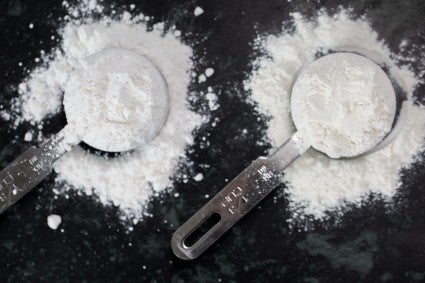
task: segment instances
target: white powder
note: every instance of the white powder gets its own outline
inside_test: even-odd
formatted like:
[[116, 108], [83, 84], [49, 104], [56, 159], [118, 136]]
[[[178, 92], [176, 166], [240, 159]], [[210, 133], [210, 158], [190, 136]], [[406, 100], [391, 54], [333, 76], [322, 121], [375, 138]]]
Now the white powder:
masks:
[[68, 80], [65, 91], [64, 104], [66, 115], [68, 122], [77, 125], [76, 129], [84, 142], [98, 149], [111, 152], [126, 151], [144, 144], [153, 139], [161, 128], [167, 116], [168, 110], [168, 96], [166, 83], [157, 69], [146, 59], [139, 54], [122, 49], [105, 49], [91, 56], [84, 61], [83, 67], [74, 71]]
[[198, 182], [202, 181], [204, 177], [202, 173], [199, 173], [193, 177], [194, 180]]
[[[304, 65], [314, 60], [317, 53], [329, 50], [340, 51], [356, 51], [378, 62], [385, 62], [392, 75], [403, 88], [411, 101], [413, 91], [418, 82], [413, 73], [406, 68], [397, 68], [391, 58], [395, 58], [373, 30], [365, 19], [351, 20], [347, 11], [342, 11], [334, 16], [320, 11], [316, 23], [304, 20], [298, 13], [293, 14], [295, 30], [293, 33], [283, 33], [277, 36], [270, 36], [258, 41], [258, 46], [268, 53], [266, 57], [259, 58], [257, 62], [258, 70], [254, 72], [246, 86], [252, 93], [252, 99], [258, 103], [258, 110], [269, 117], [267, 135], [273, 146], [278, 147], [294, 133], [290, 113], [290, 100], [291, 86], [298, 73]], [[406, 111], [404, 125], [394, 140], [381, 150], [360, 158], [349, 160], [333, 160], [312, 149], [308, 151], [285, 171], [284, 179], [288, 186], [290, 205], [296, 220], [297, 214], [307, 214], [319, 219], [325, 218], [327, 210], [341, 209], [344, 202], [359, 204], [368, 193], [375, 193], [387, 198], [393, 196], [400, 185], [399, 171], [414, 161], [414, 156], [422, 150], [425, 136], [425, 109], [408, 101], [405, 106]]]
[[[183, 44], [172, 34], [163, 32], [164, 23], [157, 24], [149, 31], [144, 23], [145, 15], [132, 15], [131, 19], [113, 20], [107, 17], [95, 21], [89, 18], [69, 21], [58, 33], [63, 36], [61, 45], [54, 53], [53, 59], [47, 59], [47, 67], [40, 67], [32, 72], [28, 78], [19, 87], [20, 97], [16, 99], [14, 109], [18, 114], [17, 123], [23, 120], [40, 123], [44, 118], [60, 111], [62, 102], [62, 95], [69, 76], [73, 70], [86, 67], [85, 58], [99, 51], [110, 48], [122, 48], [147, 57], [162, 73], [168, 86], [170, 107], [167, 119], [159, 134], [151, 141], [129, 153], [110, 159], [90, 153], [77, 146], [73, 150], [62, 157], [53, 165], [57, 175], [57, 192], [64, 193], [66, 187], [70, 189], [79, 189], [90, 195], [94, 193], [104, 205], [114, 204], [119, 207], [123, 213], [123, 217], [137, 222], [142, 216], [146, 202], [155, 194], [171, 186], [173, 173], [179, 161], [184, 161], [185, 148], [193, 142], [192, 131], [201, 124], [201, 117], [189, 109], [187, 99], [188, 86], [191, 80], [190, 73], [192, 66], [192, 49]], [[72, 8], [64, 1], [64, 6], [77, 17], [87, 14], [91, 10], [102, 11], [102, 7], [94, 1], [83, 1], [84, 5]], [[130, 116], [120, 114], [112, 119], [126, 119]], [[119, 78], [115, 77], [108, 81], [114, 81]]]
[[214, 93], [210, 91], [205, 95], [206, 100], [207, 98], [209, 109], [212, 111], [217, 110], [219, 108], [219, 104], [217, 103], [218, 99], [217, 95]]
[[211, 77], [214, 73], [214, 69], [212, 68], [207, 68], [205, 71], [205, 76], [207, 77]]
[[201, 7], [197, 6], [194, 10], [194, 15], [195, 17], [199, 16], [204, 13], [204, 11]]
[[47, 224], [51, 229], [56, 230], [59, 226], [61, 224], [62, 220], [61, 216], [54, 214], [52, 214], [47, 217]]
[[291, 92], [291, 103], [292, 117], [298, 132], [297, 135], [301, 137], [315, 148], [333, 158], [357, 156], [370, 150], [380, 143], [391, 130], [396, 110], [396, 100], [395, 93], [390, 80], [382, 69], [372, 61], [362, 56], [356, 54], [340, 52], [324, 56], [308, 65], [297, 78]]
[[198, 76], [198, 82], [201, 83], [205, 82], [207, 79], [207, 77], [203, 74], [202, 74]]
[[24, 139], [27, 143], [28, 142], [32, 141], [33, 137], [33, 134], [30, 132], [26, 132], [25, 137], [24, 135]]

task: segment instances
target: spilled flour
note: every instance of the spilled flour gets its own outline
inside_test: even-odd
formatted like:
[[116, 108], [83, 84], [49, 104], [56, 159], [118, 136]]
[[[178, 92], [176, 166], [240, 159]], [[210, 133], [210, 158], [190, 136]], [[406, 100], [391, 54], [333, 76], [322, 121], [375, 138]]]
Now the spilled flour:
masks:
[[[111, 18], [107, 16], [90, 17], [90, 13], [102, 14], [103, 7], [93, 0], [84, 0], [76, 7], [63, 3], [69, 14], [59, 32], [62, 37], [58, 49], [35, 60], [44, 64], [31, 72], [27, 79], [18, 86], [20, 96], [14, 100], [12, 111], [1, 109], [3, 119], [12, 120], [18, 125], [23, 122], [29, 122], [35, 128], [24, 136], [26, 141], [41, 142], [47, 138], [41, 134], [43, 122], [61, 111], [65, 86], [72, 71], [83, 67], [85, 58], [99, 51], [110, 48], [121, 48], [146, 56], [162, 73], [168, 86], [170, 110], [163, 128], [155, 138], [140, 148], [113, 158], [109, 158], [91, 153], [77, 146], [55, 163], [54, 170], [57, 175], [55, 192], [62, 195], [68, 189], [81, 191], [89, 195], [94, 194], [105, 205], [117, 205], [122, 212], [123, 219], [131, 219], [136, 224], [142, 217], [148, 200], [172, 185], [172, 177], [180, 160], [184, 160], [186, 148], [193, 143], [193, 131], [202, 124], [204, 118], [190, 110], [187, 100], [188, 87], [192, 81], [203, 83], [214, 74], [214, 69], [208, 68], [201, 74], [193, 73], [192, 49], [180, 41], [181, 31], [174, 29], [165, 30], [163, 22], [156, 24], [149, 30], [147, 26], [148, 16], [126, 12]], [[307, 20], [297, 13], [292, 14], [294, 31], [259, 39], [255, 44], [267, 54], [256, 61], [256, 70], [245, 84], [260, 112], [269, 117], [267, 137], [274, 147], [278, 147], [294, 133], [290, 112], [290, 95], [293, 82], [301, 68], [315, 59], [318, 54], [325, 54], [331, 51], [353, 51], [366, 56], [381, 65], [385, 65], [392, 78], [407, 94], [403, 124], [395, 139], [383, 149], [361, 158], [350, 160], [334, 160], [311, 149], [285, 171], [284, 177], [294, 219], [310, 215], [317, 219], [325, 219], [329, 210], [342, 210], [345, 203], [359, 204], [368, 194], [374, 193], [386, 198], [392, 197], [400, 185], [399, 171], [416, 161], [415, 156], [422, 151], [425, 134], [425, 108], [413, 103], [412, 93], [420, 81], [406, 66], [397, 66], [397, 56], [392, 54], [364, 18], [353, 20], [347, 11], [342, 11], [333, 16], [320, 12], [314, 21]], [[112, 120], [129, 122], [133, 114], [131, 106], [111, 94], [108, 101], [123, 109], [125, 113], [110, 113]], [[210, 112], [219, 108], [217, 95], [209, 87], [205, 97]], [[114, 76], [113, 80], [125, 81], [129, 78]], [[194, 176], [194, 181], [202, 181], [203, 175]], [[152, 104], [145, 100], [147, 108]], [[197, 16], [202, 14], [198, 8]]]
[[[113, 48], [119, 48], [143, 55], [159, 69], [168, 85], [169, 109], [167, 120], [156, 137], [139, 148], [112, 158], [91, 153], [78, 146], [54, 163], [57, 185], [54, 191], [59, 194], [66, 193], [66, 189], [78, 189], [89, 195], [95, 194], [104, 205], [117, 205], [122, 212], [122, 218], [137, 223], [143, 216], [146, 202], [154, 195], [172, 186], [172, 175], [180, 160], [184, 160], [185, 150], [193, 141], [192, 133], [202, 122], [202, 117], [190, 110], [187, 100], [188, 87], [192, 79], [190, 73], [193, 66], [191, 61], [192, 49], [181, 42], [173, 33], [173, 27], [169, 32], [165, 32], [163, 23], [155, 24], [151, 30], [147, 30], [146, 18], [143, 14], [131, 15], [128, 11], [113, 19], [103, 15], [98, 21], [86, 15], [92, 11], [99, 13], [104, 9], [94, 1], [83, 1], [81, 5], [73, 8], [66, 2], [62, 3], [74, 19], [69, 18], [59, 32], [62, 36], [61, 44], [52, 54], [44, 57], [45, 65], [34, 70], [25, 81], [19, 85], [19, 96], [14, 103], [15, 124], [25, 121], [42, 126], [43, 120], [61, 111], [64, 91], [69, 77], [73, 70], [81, 70], [76, 75], [90, 83], [95, 82], [89, 77], [104, 76], [115, 76], [106, 78], [111, 83], [108, 87], [100, 85], [90, 85], [91, 89], [83, 90], [89, 94], [94, 94], [103, 87], [114, 90], [115, 82], [132, 81], [134, 86], [125, 88], [129, 95], [135, 91], [141, 92], [160, 89], [142, 73], [128, 77], [128, 70], [121, 75], [100, 73], [94, 69], [87, 68], [85, 58], [102, 50]], [[103, 101], [107, 104], [113, 104], [113, 109], [128, 109], [119, 114], [108, 111], [109, 116], [103, 118], [130, 125], [134, 119], [157, 118], [160, 109], [153, 108], [159, 95], [150, 102], [148, 97], [139, 97], [144, 101], [128, 101], [111, 93]], [[67, 117], [77, 124], [86, 121], [88, 117], [78, 117], [78, 101], [71, 97], [82, 86], [76, 84], [69, 86], [70, 98], [64, 104], [76, 115]], [[104, 142], [95, 139], [108, 133], [93, 131], [89, 143], [106, 150]], [[155, 128], [143, 127], [145, 138], [149, 139], [156, 135]], [[147, 110], [140, 116], [136, 109], [131, 108], [136, 104], [143, 104]], [[80, 102], [95, 103], [89, 99], [80, 99]], [[137, 80], [143, 80], [144, 87], [138, 86]], [[40, 141], [39, 132], [36, 139]], [[142, 117], [144, 114], [153, 117]], [[126, 148], [133, 147], [130, 143]]]
[[408, 99], [404, 106], [405, 116], [402, 127], [393, 141], [381, 150], [360, 158], [351, 160], [333, 160], [311, 148], [285, 171], [284, 178], [289, 196], [294, 219], [310, 215], [317, 219], [327, 218], [327, 211], [333, 210], [340, 211], [345, 203], [360, 204], [366, 195], [374, 193], [386, 198], [393, 196], [400, 185], [400, 170], [415, 161], [415, 156], [423, 150], [425, 133], [425, 110], [423, 106], [415, 105], [411, 94], [420, 81], [407, 67], [396, 67], [396, 56], [389, 51], [384, 42], [380, 41], [376, 32], [372, 30], [366, 19], [351, 19], [348, 11], [342, 11], [333, 16], [320, 11], [315, 21], [306, 20], [298, 13], [292, 14], [295, 31], [291, 33], [285, 32], [277, 36], [273, 35], [258, 40], [256, 45], [268, 55], [255, 61], [257, 68], [245, 85], [251, 92], [251, 99], [257, 103], [258, 111], [269, 117], [267, 136], [273, 146], [278, 147], [294, 133], [290, 112], [290, 95], [293, 82], [301, 68], [315, 59], [317, 54], [322, 54], [331, 51], [352, 51], [366, 56], [378, 63], [386, 66], [391, 76], [406, 92]]

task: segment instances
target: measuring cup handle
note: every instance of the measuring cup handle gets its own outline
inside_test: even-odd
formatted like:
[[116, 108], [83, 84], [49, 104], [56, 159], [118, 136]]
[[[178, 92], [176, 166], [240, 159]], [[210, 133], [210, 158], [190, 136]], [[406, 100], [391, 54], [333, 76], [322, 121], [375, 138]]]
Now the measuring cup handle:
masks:
[[32, 146], [19, 156], [1, 171], [0, 172], [0, 214], [15, 203], [32, 189], [50, 174], [54, 161], [67, 151], [70, 147], [63, 144], [64, 136], [63, 132], [59, 132], [39, 148]]
[[[280, 183], [281, 172], [301, 155], [307, 149], [301, 149], [295, 136], [290, 139], [270, 157], [260, 157], [255, 160], [243, 171], [203, 207], [197, 212], [173, 234], [171, 242], [172, 249], [176, 256], [182, 259], [188, 260], [197, 258], [201, 254], [224, 234], [229, 229], [255, 206]], [[193, 245], [189, 246], [185, 245], [185, 240], [214, 214], [218, 214], [220, 218], [218, 222], [196, 241]]]

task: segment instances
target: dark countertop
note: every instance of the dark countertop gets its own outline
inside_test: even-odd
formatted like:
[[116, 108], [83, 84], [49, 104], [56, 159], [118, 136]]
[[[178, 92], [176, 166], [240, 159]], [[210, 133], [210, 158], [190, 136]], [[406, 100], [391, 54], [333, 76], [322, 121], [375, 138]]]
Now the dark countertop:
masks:
[[[285, 198], [281, 197], [283, 186], [279, 188], [201, 257], [195, 261], [185, 262], [178, 259], [172, 254], [169, 243], [172, 232], [207, 201], [205, 194], [214, 195], [231, 179], [252, 160], [266, 151], [268, 145], [260, 146], [255, 142], [264, 134], [264, 119], [257, 120], [258, 114], [243, 99], [246, 95], [241, 84], [251, 69], [255, 54], [251, 44], [257, 33], [279, 33], [282, 21], [295, 9], [309, 16], [322, 7], [334, 10], [337, 6], [352, 7], [357, 14], [366, 14], [373, 26], [395, 52], [401, 40], [406, 38], [425, 47], [425, 1], [381, 0], [339, 1], [217, 0], [213, 1], [137, 0], [131, 1], [117, 1], [117, 6], [134, 3], [139, 11], [178, 27], [184, 33], [184, 38], [193, 48], [198, 60], [195, 67], [200, 70], [212, 66], [216, 71], [215, 76], [200, 86], [194, 85], [190, 91], [205, 90], [209, 85], [218, 90], [220, 109], [212, 114], [219, 119], [216, 127], [206, 126], [200, 129], [189, 157], [194, 163], [196, 172], [202, 172], [206, 177], [200, 182], [175, 181], [175, 191], [181, 195], [176, 199], [173, 192], [154, 199], [148, 206], [153, 215], [136, 225], [134, 231], [129, 233], [120, 223], [116, 208], [105, 208], [92, 197], [74, 194], [68, 199], [61, 197], [56, 198], [51, 190], [53, 175], [46, 180], [0, 217], [0, 282], [278, 282], [402, 282], [423, 281], [425, 276], [425, 167], [423, 163], [404, 173], [402, 187], [391, 206], [372, 196], [362, 207], [350, 209], [339, 222], [309, 223], [314, 230], [310, 232], [289, 230], [285, 220], [289, 213]], [[2, 70], [0, 77], [0, 103], [9, 108], [10, 99], [17, 95], [16, 86], [25, 76], [25, 71], [17, 66], [19, 62], [31, 69], [37, 65], [33, 60], [42, 49], [48, 51], [56, 45], [49, 37], [57, 33], [58, 17], [66, 14], [60, 1], [3, 0], [0, 4], [0, 59]], [[14, 131], [6, 121], [0, 120], [0, 168], [4, 167], [29, 145], [21, 141], [29, 125], [23, 125]], [[46, 224], [46, 217], [54, 212], [62, 216], [64, 232], [51, 230]], [[44, 132], [53, 133], [65, 124], [63, 113], [51, 118]], [[196, 19], [192, 14], [194, 7], [200, 5], [206, 12]], [[425, 90], [422, 85], [416, 93], [423, 102]], [[209, 148], [201, 147], [203, 136], [208, 136]], [[206, 103], [202, 101], [193, 106], [201, 112]], [[245, 127], [249, 134], [242, 136], [237, 134]], [[198, 167], [202, 163], [211, 164], [209, 169]], [[35, 29], [28, 30], [29, 23], [35, 23]], [[424, 69], [423, 62], [416, 65], [417, 69]], [[416, 55], [423, 60], [424, 53]], [[189, 170], [183, 165], [181, 170]]]

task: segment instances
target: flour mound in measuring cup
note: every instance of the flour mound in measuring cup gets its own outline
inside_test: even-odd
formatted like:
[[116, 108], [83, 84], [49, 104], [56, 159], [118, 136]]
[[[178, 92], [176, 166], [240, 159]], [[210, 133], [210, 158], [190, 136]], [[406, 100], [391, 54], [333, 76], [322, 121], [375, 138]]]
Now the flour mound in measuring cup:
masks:
[[156, 134], [164, 121], [168, 107], [168, 101], [166, 95], [166, 86], [161, 77], [152, 71], [155, 67], [137, 53], [121, 49], [110, 48], [90, 56], [83, 62], [83, 66], [73, 72], [69, 79], [65, 90], [64, 105], [68, 123], [77, 125], [83, 141], [96, 148], [101, 150], [113, 152], [130, 150], [152, 139]]
[[372, 61], [360, 55], [342, 52], [324, 56], [308, 65], [299, 76], [292, 89], [291, 103], [292, 115], [295, 124], [300, 135], [315, 148], [333, 158], [350, 157], [364, 153], [376, 146], [391, 130], [396, 108], [395, 93], [390, 80], [382, 69]]

